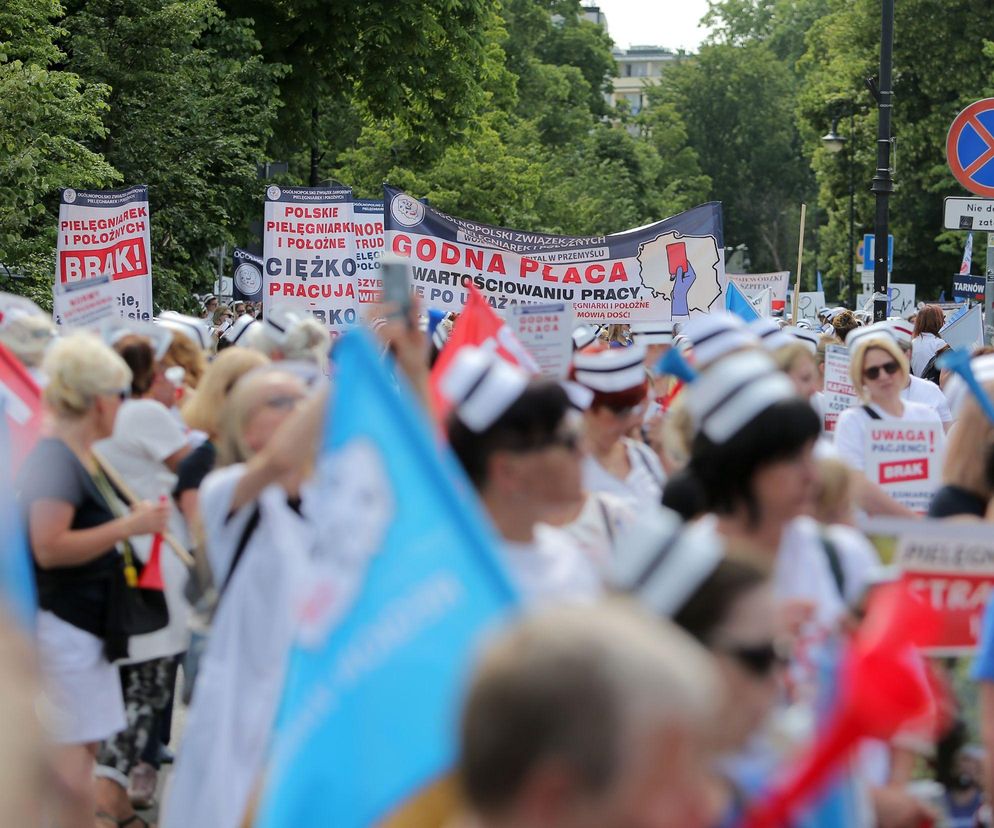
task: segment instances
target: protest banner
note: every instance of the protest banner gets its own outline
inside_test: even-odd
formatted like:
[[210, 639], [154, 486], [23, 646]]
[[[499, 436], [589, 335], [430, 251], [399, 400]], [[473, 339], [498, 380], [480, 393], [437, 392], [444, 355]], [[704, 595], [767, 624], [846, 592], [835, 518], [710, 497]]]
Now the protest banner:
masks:
[[916, 520], [877, 517], [861, 519], [859, 526], [877, 549], [883, 563], [894, 567], [908, 583], [911, 588], [939, 612], [941, 619], [941, 632], [930, 655], [958, 655], [971, 653], [976, 647], [985, 606], [994, 590], [994, 542], [988, 524], [982, 522], [954, 521], [934, 519]]
[[361, 330], [346, 335], [335, 349], [336, 379], [326, 421], [325, 442], [314, 483], [326, 508], [314, 517], [319, 544], [313, 555], [312, 590], [302, 609], [301, 636], [291, 655], [273, 743], [273, 756], [255, 825], [260, 828], [315, 824], [351, 828], [385, 824], [422, 825], [416, 816], [420, 796], [429, 794], [453, 770], [456, 754], [455, 714], [481, 637], [516, 608], [516, 594], [498, 559], [498, 542], [467, 480], [448, 449], [441, 445], [403, 379], [398, 386], [371, 339]]
[[264, 311], [279, 306], [288, 306], [311, 313], [336, 337], [357, 322], [355, 239], [351, 189], [343, 187], [300, 188], [271, 185], [266, 190], [264, 226]]
[[515, 304], [554, 301], [570, 305], [578, 322], [607, 321], [614, 322], [663, 321], [722, 308], [725, 279], [721, 206], [711, 202], [645, 227], [605, 236], [573, 237], [525, 232], [483, 224], [449, 216], [386, 184], [384, 221], [387, 249], [412, 262], [413, 288], [428, 308], [460, 312], [469, 298], [468, 286], [473, 284], [496, 310], [503, 312]]
[[899, 537], [894, 561], [913, 590], [932, 604], [941, 616], [941, 637], [930, 653], [947, 655], [968, 654], [976, 648], [981, 628], [982, 615], [994, 588], [994, 540], [987, 524], [940, 521], [919, 522]]
[[150, 229], [150, 216], [147, 185], [137, 185], [126, 189], [102, 191], [66, 188], [61, 191], [56, 253], [56, 273], [53, 293], [55, 303], [60, 309], [65, 308], [60, 297], [69, 286], [78, 282], [106, 276], [111, 280], [114, 290], [115, 311], [123, 318], [150, 321], [153, 316]]
[[935, 422], [915, 422], [872, 420], [867, 429], [865, 448], [865, 474], [870, 481], [879, 485], [894, 499], [912, 511], [922, 514], [927, 512], [933, 496], [941, 484], [944, 439], [942, 424]]
[[354, 199], [353, 204], [355, 245], [356, 251], [356, 293], [360, 307], [381, 301], [383, 285], [379, 272], [379, 259], [384, 247], [383, 202], [379, 200]]
[[538, 365], [540, 374], [551, 378], [564, 379], [568, 372], [572, 356], [572, 331], [574, 327], [571, 309], [564, 303], [536, 305], [518, 305], [512, 308], [507, 320], [512, 332]]
[[842, 345], [830, 345], [826, 347], [825, 360], [823, 402], [823, 428], [827, 436], [834, 437], [834, 433], [840, 414], [851, 407], [858, 404], [859, 399], [849, 377], [850, 356], [847, 348]]
[[764, 290], [770, 289], [771, 294], [771, 306], [773, 315], [782, 315], [785, 308], [790, 276], [790, 271], [755, 274], [727, 274], [728, 281], [735, 284], [743, 294], [752, 299], [760, 297]]
[[235, 247], [233, 253], [232, 301], [245, 301], [258, 302], [263, 300], [263, 259], [246, 250]]
[[57, 325], [68, 328], [97, 328], [107, 319], [116, 317], [118, 313], [117, 290], [115, 283], [106, 276], [100, 276], [65, 285], [63, 290], [54, 296], [54, 318]]
[[985, 276], [973, 276], [968, 274], [964, 275], [957, 274], [953, 278], [953, 297], [957, 302], [970, 301], [981, 303], [984, 301], [984, 295], [986, 280]]

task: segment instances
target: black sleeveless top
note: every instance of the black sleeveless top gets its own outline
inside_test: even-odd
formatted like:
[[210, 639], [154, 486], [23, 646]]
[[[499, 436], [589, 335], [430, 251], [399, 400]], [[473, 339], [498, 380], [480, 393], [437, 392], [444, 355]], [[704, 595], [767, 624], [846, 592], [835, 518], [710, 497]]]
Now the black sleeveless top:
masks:
[[[27, 526], [27, 515], [32, 504], [39, 500], [55, 500], [70, 504], [75, 511], [70, 528], [76, 530], [95, 528], [116, 518], [89, 473], [69, 447], [60, 439], [46, 438], [39, 441], [23, 464], [15, 486]], [[118, 551], [112, 546], [98, 557], [83, 564], [70, 566], [44, 567], [39, 564], [32, 548], [32, 555], [40, 608], [50, 611], [63, 620], [104, 640], [107, 636], [112, 585], [122, 566]]]

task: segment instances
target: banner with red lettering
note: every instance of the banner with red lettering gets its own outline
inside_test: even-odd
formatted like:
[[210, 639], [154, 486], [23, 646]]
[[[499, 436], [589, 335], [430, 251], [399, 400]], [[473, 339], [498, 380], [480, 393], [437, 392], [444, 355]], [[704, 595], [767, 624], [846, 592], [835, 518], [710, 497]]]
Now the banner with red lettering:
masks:
[[427, 308], [461, 312], [469, 297], [468, 286], [473, 284], [500, 313], [516, 304], [562, 302], [572, 307], [576, 322], [666, 321], [723, 308], [725, 284], [721, 204], [708, 203], [650, 225], [610, 235], [577, 237], [533, 233], [492, 226], [449, 216], [386, 184], [384, 220], [387, 248], [412, 263], [413, 288]]
[[382, 291], [382, 280], [379, 274], [379, 258], [384, 246], [383, 202], [379, 200], [361, 199], [353, 199], [353, 206], [356, 267], [356, 292], [360, 308], [381, 301]]
[[881, 420], [871, 420], [867, 429], [865, 451], [865, 472], [868, 479], [881, 486], [894, 499], [913, 511], [923, 514], [927, 513], [932, 497], [941, 484], [944, 449], [944, 430], [939, 422], [912, 422]]
[[121, 190], [100, 191], [63, 189], [61, 193], [54, 292], [55, 316], [57, 323], [67, 306], [69, 287], [79, 282], [107, 276], [112, 282], [114, 289], [114, 304], [117, 313], [124, 318], [150, 321], [153, 317], [149, 202], [147, 185], [137, 185]]
[[340, 187], [301, 188], [270, 185], [266, 191], [264, 226], [264, 310], [287, 305], [312, 313], [335, 337], [357, 322], [355, 236], [353, 230], [352, 192], [350, 188]]
[[907, 529], [898, 535], [893, 562], [911, 588], [939, 612], [941, 619], [941, 635], [932, 653], [948, 655], [968, 654], [977, 647], [984, 609], [994, 590], [994, 542], [988, 525], [980, 523], [960, 523], [945, 521], [908, 521]]

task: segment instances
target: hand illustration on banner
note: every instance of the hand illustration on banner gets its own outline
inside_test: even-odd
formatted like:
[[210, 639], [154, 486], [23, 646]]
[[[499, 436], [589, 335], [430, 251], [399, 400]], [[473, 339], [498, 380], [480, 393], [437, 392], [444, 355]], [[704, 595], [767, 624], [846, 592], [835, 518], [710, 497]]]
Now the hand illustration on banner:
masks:
[[642, 282], [653, 294], [671, 302], [670, 313], [672, 318], [689, 316], [693, 312], [707, 312], [723, 292], [718, 273], [720, 259], [714, 238], [709, 236], [691, 236], [669, 232], [640, 245], [638, 257]]
[[689, 290], [696, 280], [697, 275], [687, 257], [686, 244], [682, 242], [667, 245], [666, 250], [668, 267], [673, 283], [671, 316], [689, 316], [688, 299]]

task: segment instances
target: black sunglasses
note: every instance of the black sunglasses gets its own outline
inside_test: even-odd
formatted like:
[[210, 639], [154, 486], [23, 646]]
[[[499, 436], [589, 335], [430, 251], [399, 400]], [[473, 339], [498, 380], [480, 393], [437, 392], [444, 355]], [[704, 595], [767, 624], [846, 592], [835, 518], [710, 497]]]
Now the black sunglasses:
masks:
[[864, 373], [865, 377], [872, 381], [877, 380], [880, 375], [881, 370], [885, 371], [888, 375], [894, 376], [900, 369], [899, 364], [895, 361], [891, 361], [879, 366], [874, 366], [866, 369]]
[[721, 651], [735, 659], [749, 672], [759, 677], [766, 677], [776, 668], [785, 667], [789, 661], [782, 649], [776, 642], [771, 641], [760, 644], [747, 646], [730, 646], [720, 647]]

